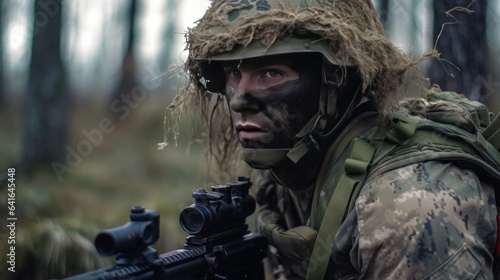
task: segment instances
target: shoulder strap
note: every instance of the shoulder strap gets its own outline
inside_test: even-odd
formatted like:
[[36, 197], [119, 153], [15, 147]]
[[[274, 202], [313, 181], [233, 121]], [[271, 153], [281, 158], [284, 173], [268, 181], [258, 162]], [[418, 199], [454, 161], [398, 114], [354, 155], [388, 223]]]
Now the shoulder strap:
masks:
[[325, 211], [318, 233], [309, 262], [306, 279], [308, 280], [323, 279], [327, 269], [335, 235], [342, 224], [345, 215], [353, 192], [357, 184], [365, 178], [369, 164], [376, 149], [370, 145], [365, 139], [359, 138], [353, 141], [350, 146], [351, 150], [350, 155], [345, 162], [345, 171], [341, 176]]
[[497, 114], [496, 116], [486, 129], [482, 132], [482, 134], [487, 141], [492, 144], [492, 145], [495, 149], [500, 151], [500, 114]]

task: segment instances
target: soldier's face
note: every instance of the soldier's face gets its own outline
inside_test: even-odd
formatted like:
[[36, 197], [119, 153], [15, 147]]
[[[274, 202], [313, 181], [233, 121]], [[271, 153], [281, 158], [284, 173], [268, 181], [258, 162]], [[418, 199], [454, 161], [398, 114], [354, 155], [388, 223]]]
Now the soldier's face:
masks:
[[294, 137], [300, 130], [314, 115], [318, 111], [319, 95], [321, 80], [321, 67], [309, 60], [292, 55], [275, 56], [255, 58], [228, 62], [223, 63], [226, 76], [226, 82], [225, 93], [228, 100], [234, 127], [238, 135], [239, 140], [244, 148], [291, 148], [295, 143]]

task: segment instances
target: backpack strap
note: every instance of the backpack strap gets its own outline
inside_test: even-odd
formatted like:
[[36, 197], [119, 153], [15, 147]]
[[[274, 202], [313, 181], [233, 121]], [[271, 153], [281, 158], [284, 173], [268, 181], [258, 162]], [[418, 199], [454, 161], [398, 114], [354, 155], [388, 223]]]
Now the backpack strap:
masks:
[[[416, 123], [414, 119], [410, 119], [403, 118], [397, 120], [389, 131], [383, 128], [375, 130], [373, 135], [367, 137], [368, 139], [362, 138], [357, 138], [352, 141], [348, 148], [350, 149], [347, 158], [344, 162], [344, 170], [338, 181], [326, 207], [318, 212], [324, 213], [320, 223], [318, 233], [309, 262], [307, 273], [306, 280], [324, 279], [325, 274], [329, 263], [329, 257], [333, 248], [334, 238], [347, 214], [352, 206], [360, 189], [359, 183], [363, 181], [367, 175], [370, 164], [373, 160], [375, 153], [385, 155], [391, 152], [397, 145], [402, 143], [411, 138], [415, 131]], [[333, 184], [336, 176], [330, 174], [324, 185]], [[371, 138], [376, 141], [368, 140]], [[324, 256], [328, 256], [327, 260]]]
[[488, 126], [482, 133], [484, 137], [496, 150], [500, 151], [500, 114], [497, 114], [495, 118], [493, 120]]
[[306, 279], [309, 280], [323, 279], [327, 269], [333, 245], [334, 238], [342, 223], [348, 208], [349, 202], [357, 184], [365, 178], [370, 163], [375, 152], [375, 148], [369, 144], [367, 140], [359, 138], [353, 140], [350, 146], [351, 150], [350, 155], [345, 162], [345, 171], [341, 176], [326, 208], [324, 214], [313, 249], [309, 263]]

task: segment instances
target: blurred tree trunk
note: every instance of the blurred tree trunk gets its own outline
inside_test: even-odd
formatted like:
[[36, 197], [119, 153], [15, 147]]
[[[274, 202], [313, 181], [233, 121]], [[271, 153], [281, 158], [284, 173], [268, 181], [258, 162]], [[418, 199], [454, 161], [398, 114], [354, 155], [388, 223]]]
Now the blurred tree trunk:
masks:
[[380, 16], [380, 18], [386, 32], [387, 34], [388, 28], [388, 24], [390, 19], [389, 16], [389, 0], [378, 0], [378, 12]]
[[3, 29], [4, 7], [4, 3], [0, 1], [0, 108], [4, 106], [5, 96], [4, 92], [5, 90], [4, 80], [3, 75], [4, 75], [3, 56], [3, 52], [4, 38], [3, 40], [4, 34]]
[[469, 0], [448, 0], [446, 1], [434, 1], [434, 26], [433, 31], [435, 40], [437, 40], [436, 48], [441, 54], [442, 61], [433, 60], [430, 70], [429, 76], [432, 84], [437, 84], [443, 89], [456, 91], [465, 95], [474, 100], [485, 102], [486, 91], [485, 86], [486, 76], [484, 78], [486, 61], [485, 27], [486, 23], [486, 0], [482, 0], [474, 1], [469, 8], [473, 13], [457, 9], [451, 12], [452, 18], [445, 13], [456, 7], [461, 7], [465, 8], [473, 1]]
[[162, 39], [163, 44], [161, 49], [160, 60], [159, 65], [161, 70], [167, 70], [172, 63], [172, 58], [173, 52], [175, 45], [175, 37], [176, 21], [178, 18], [177, 14], [179, 13], [178, 8], [179, 2], [175, 0], [168, 0], [165, 6], [165, 20]]
[[[111, 104], [122, 99], [122, 103], [127, 103], [131, 96], [131, 92], [134, 87], [138, 85], [138, 83], [135, 75], [136, 65], [134, 51], [134, 44], [136, 36], [135, 31], [135, 27], [137, 7], [138, 2], [134, 0], [129, 1], [130, 5], [128, 10], [126, 20], [128, 35], [127, 43], [125, 53], [122, 61], [121, 72], [121, 76], [115, 91], [111, 95]], [[129, 114], [118, 114], [122, 111], [113, 110], [112, 118], [118, 118], [123, 119]]]
[[29, 77], [24, 112], [24, 137], [22, 166], [29, 167], [36, 164], [60, 160], [64, 160], [65, 152], [65, 146], [67, 142], [67, 130], [68, 120], [67, 107], [68, 91], [66, 85], [66, 75], [61, 56], [61, 21], [62, 5], [65, 1], [51, 1], [35, 0], [32, 53], [29, 69]]
[[[170, 79], [171, 75], [170, 72], [174, 62], [175, 41], [176, 22], [178, 18], [178, 13], [179, 1], [173, 0], [167, 0], [163, 7], [164, 20], [162, 23], [163, 28], [161, 38], [161, 48], [158, 55], [157, 65], [158, 69], [155, 69], [156, 77], [152, 77], [152, 79], [148, 85], [153, 90], [164, 92], [169, 92], [174, 86], [174, 81]], [[178, 81], [175, 81], [175, 85], [177, 85]]]

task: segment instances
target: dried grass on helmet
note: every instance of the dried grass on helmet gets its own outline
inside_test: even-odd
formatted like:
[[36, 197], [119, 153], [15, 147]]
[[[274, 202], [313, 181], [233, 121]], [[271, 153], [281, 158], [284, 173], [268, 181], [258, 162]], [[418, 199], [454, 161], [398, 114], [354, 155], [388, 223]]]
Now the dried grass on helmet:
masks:
[[[363, 90], [375, 89], [379, 109], [384, 115], [395, 108], [398, 92], [403, 92], [417, 81], [424, 81], [416, 65], [424, 59], [438, 54], [431, 52], [418, 59], [413, 59], [396, 48], [384, 35], [383, 29], [371, 0], [327, 0], [307, 1], [317, 6], [304, 9], [292, 8], [288, 1], [277, 1], [273, 5], [279, 4], [282, 8], [260, 12], [251, 18], [240, 17], [241, 21], [237, 28], [230, 30], [224, 27], [228, 24], [227, 13], [236, 7], [227, 4], [228, 0], [213, 0], [211, 6], [195, 28], [189, 29], [186, 35], [186, 48], [190, 53], [185, 65], [185, 70], [189, 76], [189, 85], [181, 91], [169, 107], [171, 125], [167, 128], [176, 135], [181, 113], [188, 108], [196, 110], [201, 114], [209, 131], [212, 151], [218, 165], [234, 164], [229, 159], [237, 145], [237, 137], [233, 131], [227, 107], [219, 105], [212, 111], [214, 104], [212, 94], [208, 93], [204, 86], [199, 64], [200, 60], [208, 60], [214, 55], [231, 51], [237, 45], [247, 45], [256, 39], [269, 48], [277, 38], [290, 38], [295, 30], [305, 30], [314, 34], [327, 41], [339, 64], [353, 64], [357, 66], [363, 79]], [[219, 97], [216, 103], [222, 103], [224, 97]], [[218, 32], [212, 32], [216, 28]]]

